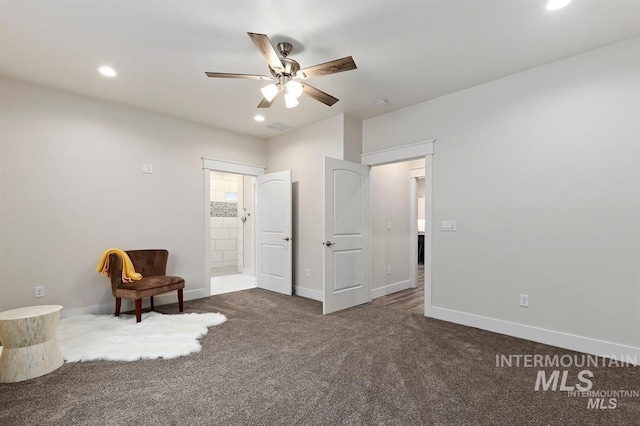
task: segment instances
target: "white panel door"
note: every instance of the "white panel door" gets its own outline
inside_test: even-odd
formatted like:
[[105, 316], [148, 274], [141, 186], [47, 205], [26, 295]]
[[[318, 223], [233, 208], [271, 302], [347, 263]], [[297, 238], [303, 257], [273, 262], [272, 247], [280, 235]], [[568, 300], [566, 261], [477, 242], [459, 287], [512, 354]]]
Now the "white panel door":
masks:
[[325, 157], [324, 172], [324, 286], [323, 314], [327, 314], [371, 301], [370, 300], [369, 279], [369, 252], [368, 181], [369, 167], [361, 164]]
[[256, 258], [256, 269], [257, 287], [288, 295], [292, 294], [292, 183], [291, 170], [256, 176], [256, 220], [257, 226], [256, 245], [257, 249]]

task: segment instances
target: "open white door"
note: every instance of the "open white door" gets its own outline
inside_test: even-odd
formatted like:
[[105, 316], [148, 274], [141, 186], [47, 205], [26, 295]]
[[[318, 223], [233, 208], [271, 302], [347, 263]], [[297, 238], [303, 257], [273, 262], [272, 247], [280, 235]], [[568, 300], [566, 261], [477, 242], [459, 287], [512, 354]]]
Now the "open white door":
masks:
[[368, 183], [369, 167], [361, 164], [325, 157], [324, 164], [324, 287], [323, 313], [327, 314], [371, 301], [370, 300], [369, 279], [369, 216]]
[[257, 196], [256, 211], [256, 269], [257, 287], [288, 295], [292, 295], [292, 183], [291, 170], [256, 176], [256, 192]]

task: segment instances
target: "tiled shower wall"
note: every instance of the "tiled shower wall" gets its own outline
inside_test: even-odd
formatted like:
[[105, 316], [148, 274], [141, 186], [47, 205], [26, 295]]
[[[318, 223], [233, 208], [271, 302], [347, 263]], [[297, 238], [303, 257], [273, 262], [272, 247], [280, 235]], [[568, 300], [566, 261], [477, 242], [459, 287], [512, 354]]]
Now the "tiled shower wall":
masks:
[[210, 184], [211, 210], [211, 276], [217, 276], [238, 273], [238, 249], [239, 241], [242, 237], [242, 223], [239, 219], [238, 209], [241, 198], [243, 185], [243, 175], [212, 171]]

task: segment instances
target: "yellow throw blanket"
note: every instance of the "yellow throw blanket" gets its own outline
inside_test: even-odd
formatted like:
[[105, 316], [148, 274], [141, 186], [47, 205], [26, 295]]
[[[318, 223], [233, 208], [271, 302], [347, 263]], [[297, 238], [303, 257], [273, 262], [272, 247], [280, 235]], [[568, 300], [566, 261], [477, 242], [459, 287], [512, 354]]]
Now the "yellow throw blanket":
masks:
[[110, 248], [103, 253], [97, 268], [97, 272], [104, 273], [109, 277], [109, 254], [116, 254], [121, 257], [123, 266], [122, 269], [122, 281], [126, 283], [142, 279], [142, 275], [136, 272], [131, 260], [125, 251], [115, 248]]

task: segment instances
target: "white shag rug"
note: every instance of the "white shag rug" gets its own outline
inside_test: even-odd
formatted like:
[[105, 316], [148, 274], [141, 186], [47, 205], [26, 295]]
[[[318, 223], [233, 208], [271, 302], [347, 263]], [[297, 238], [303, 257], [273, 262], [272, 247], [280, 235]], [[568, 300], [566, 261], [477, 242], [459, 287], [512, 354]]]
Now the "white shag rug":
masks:
[[175, 358], [200, 351], [201, 347], [198, 339], [208, 333], [208, 327], [221, 324], [228, 319], [221, 313], [191, 313], [175, 315], [165, 315], [155, 312], [143, 313], [142, 322], [136, 323], [135, 316], [123, 315], [116, 317], [112, 315], [84, 315], [62, 319], [57, 330], [57, 339], [65, 362], [89, 361], [94, 360], [127, 361], [162, 358], [167, 359]]

